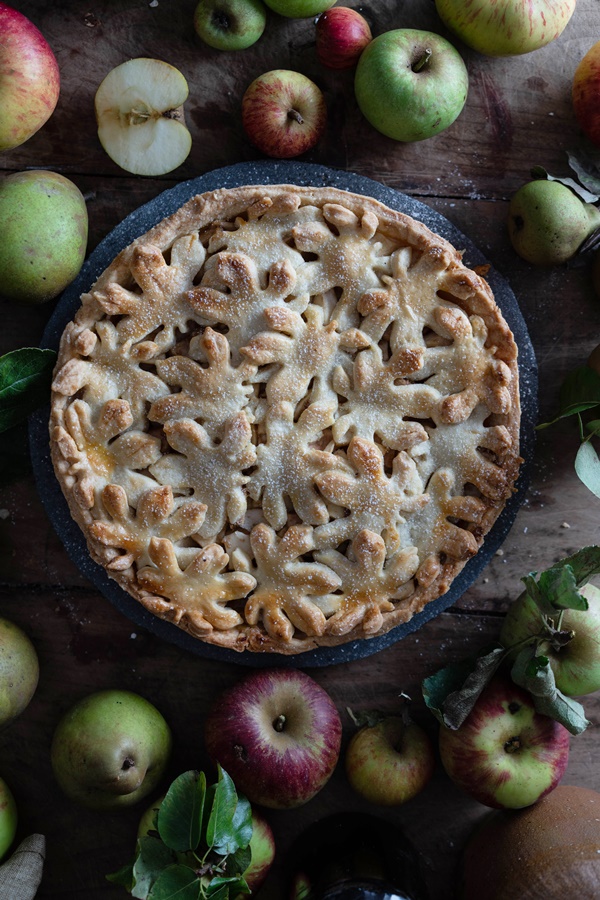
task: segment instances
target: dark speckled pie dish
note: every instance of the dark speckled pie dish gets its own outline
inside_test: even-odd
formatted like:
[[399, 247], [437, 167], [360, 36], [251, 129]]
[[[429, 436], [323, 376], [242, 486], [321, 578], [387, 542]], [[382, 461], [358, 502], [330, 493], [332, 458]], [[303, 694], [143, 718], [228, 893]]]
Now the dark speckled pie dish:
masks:
[[[343, 634], [343, 641], [331, 638], [319, 646], [317, 641], [307, 641], [302, 636], [296, 640], [295, 649], [273, 652], [274, 648], [278, 650], [277, 638], [278, 634], [277, 629], [285, 628], [285, 616], [277, 619], [274, 615], [270, 624], [265, 618], [267, 606], [261, 607], [266, 625], [263, 629], [264, 639], [259, 637], [245, 644], [238, 640], [236, 649], [211, 640], [199, 639], [199, 635], [194, 636], [195, 625], [192, 617], [190, 626], [178, 627], [167, 620], [171, 614], [169, 595], [163, 592], [161, 597], [161, 581], [156, 572], [166, 570], [171, 563], [161, 558], [157, 542], [152, 555], [152, 563], [148, 565], [147, 560], [142, 572], [147, 572], [145, 586], [156, 584], [160, 585], [153, 597], [148, 590], [137, 592], [141, 595], [136, 598], [131, 592], [126, 580], [121, 579], [121, 583], [108, 575], [105, 566], [94, 560], [94, 555], [98, 558], [98, 554], [94, 554], [90, 550], [80, 521], [76, 521], [77, 515], [73, 519], [73, 503], [70, 509], [55, 474], [50, 452], [48, 437], [48, 410], [42, 410], [33, 416], [30, 423], [30, 441], [35, 474], [41, 498], [54, 527], [62, 540], [71, 558], [82, 572], [114, 605], [140, 628], [144, 628], [156, 635], [202, 656], [255, 666], [266, 665], [300, 665], [304, 667], [330, 665], [367, 656], [389, 646], [419, 628], [426, 622], [456, 602], [464, 592], [477, 578], [484, 567], [499, 548], [509, 531], [525, 494], [533, 452], [534, 438], [534, 427], [537, 416], [537, 383], [535, 358], [526, 327], [514, 295], [502, 277], [491, 267], [486, 271], [485, 280], [493, 291], [495, 302], [501, 313], [496, 337], [502, 341], [502, 327], [505, 333], [512, 332], [518, 351], [518, 367], [519, 397], [514, 399], [520, 400], [521, 412], [519, 442], [519, 453], [523, 461], [513, 490], [511, 481], [498, 506], [501, 512], [496, 511], [487, 527], [479, 529], [479, 535], [476, 527], [471, 527], [471, 533], [465, 536], [463, 532], [468, 531], [461, 522], [462, 518], [468, 520], [473, 508], [479, 509], [478, 516], [485, 518], [484, 502], [479, 498], [471, 496], [467, 502], [455, 504], [456, 513], [446, 513], [449, 517], [448, 531], [455, 533], [456, 540], [461, 544], [461, 534], [467, 544], [477, 538], [478, 548], [470, 553], [471, 558], [464, 562], [469, 555], [463, 556], [463, 560], [451, 573], [452, 577], [448, 579], [449, 589], [440, 595], [434, 590], [429, 593], [424, 604], [417, 604], [410, 613], [411, 617], [406, 622], [398, 618], [389, 620], [392, 624], [388, 627], [381, 628], [379, 632], [375, 631], [374, 636], [370, 637], [366, 627], [363, 636], [354, 639], [356, 630], [349, 630], [342, 614], [345, 610], [335, 613], [335, 593], [345, 588], [343, 581], [340, 585], [338, 576], [331, 574], [333, 570], [343, 573], [345, 569], [352, 573], [352, 566], [366, 551], [376, 555], [380, 550], [383, 554], [387, 552], [389, 560], [399, 557], [398, 543], [394, 549], [393, 541], [399, 539], [397, 530], [394, 538], [394, 529], [385, 528], [379, 536], [367, 530], [369, 524], [360, 526], [362, 530], [358, 534], [350, 533], [348, 524], [350, 516], [345, 518], [335, 511], [339, 506], [338, 501], [341, 480], [345, 477], [352, 482], [352, 477], [348, 475], [350, 464], [354, 464], [357, 472], [361, 471], [361, 465], [366, 466], [369, 462], [367, 454], [371, 453], [371, 463], [378, 453], [369, 451], [369, 446], [376, 446], [372, 442], [376, 440], [372, 430], [365, 439], [355, 434], [353, 438], [350, 431], [346, 437], [340, 436], [343, 430], [340, 425], [333, 424], [332, 429], [335, 439], [333, 443], [337, 444], [339, 456], [335, 458], [334, 466], [341, 470], [342, 474], [339, 478], [328, 471], [323, 476], [315, 475], [315, 482], [328, 502], [332, 518], [330, 522], [321, 525], [317, 514], [323, 512], [314, 512], [314, 503], [307, 513], [310, 527], [316, 536], [316, 543], [314, 548], [308, 544], [301, 546], [307, 535], [302, 530], [305, 521], [302, 517], [302, 513], [310, 504], [292, 508], [288, 520], [288, 535], [292, 528], [296, 529], [294, 535], [297, 539], [297, 558], [303, 560], [302, 565], [310, 578], [314, 577], [317, 581], [322, 577], [324, 586], [322, 594], [326, 588], [331, 590], [330, 608], [327, 607], [327, 600], [321, 602], [322, 610], [317, 609], [318, 616], [329, 616], [328, 623], [334, 623], [328, 630], [329, 635]], [[60, 300], [50, 320], [43, 339], [43, 346], [57, 348], [62, 334], [76, 314], [81, 304], [81, 296], [90, 290], [98, 278], [111, 264], [119, 252], [166, 218], [173, 214], [194, 197], [200, 194], [205, 195], [223, 189], [237, 189], [243, 186], [262, 185], [289, 185], [297, 186], [299, 195], [308, 189], [333, 189], [330, 196], [335, 197], [335, 191], [348, 192], [349, 195], [360, 195], [377, 201], [393, 211], [397, 211], [421, 223], [441, 238], [463, 251], [462, 263], [471, 269], [481, 266], [487, 266], [487, 262], [470, 241], [442, 216], [423, 204], [369, 179], [344, 172], [313, 165], [298, 163], [261, 162], [241, 164], [211, 172], [196, 179], [180, 184], [176, 187], [165, 192], [127, 217], [111, 234], [106, 237], [91, 255], [75, 282], [69, 287]], [[251, 536], [255, 535], [257, 539], [252, 541], [253, 550], [259, 555], [263, 552], [268, 555], [271, 551], [267, 545], [269, 541], [275, 546], [282, 538], [280, 515], [276, 509], [276, 504], [272, 504], [268, 511], [264, 512], [264, 519], [257, 518], [255, 525], [250, 515], [250, 525], [240, 526], [239, 538], [229, 536], [231, 544], [227, 544], [227, 539], [223, 539], [227, 552], [233, 551], [242, 562], [235, 564], [235, 577], [240, 584], [244, 582], [243, 571], [256, 573], [249, 563], [244, 571], [244, 544], [243, 529], [247, 528]], [[394, 352], [394, 356], [400, 358], [398, 353], [394, 348], [394, 341], [399, 342], [394, 338], [386, 338], [377, 333], [374, 339], [372, 335], [377, 332], [373, 323], [377, 318], [377, 297], [369, 302], [362, 300], [363, 307], [358, 307], [362, 317], [358, 322], [360, 328], [356, 327], [351, 317], [343, 324], [344, 316], [341, 299], [335, 309], [335, 319], [341, 321], [345, 330], [347, 344], [352, 346], [352, 352], [361, 354], [366, 360], [370, 352], [376, 356], [379, 350], [373, 349], [372, 342], [377, 340], [385, 342], [391, 341], [390, 346]], [[456, 404], [471, 402], [468, 391], [463, 390], [458, 401], [454, 393], [442, 411], [440, 422], [444, 425], [453, 423], [471, 415], [470, 411], [456, 410]], [[195, 428], [198, 433], [206, 434], [201, 427], [188, 418], [189, 426], [171, 425], [168, 421], [165, 427], [166, 436], [177, 435], [181, 446], [184, 437], [188, 438]], [[431, 480], [427, 483], [427, 491], [437, 504], [441, 495], [448, 496], [452, 495], [452, 484], [445, 483], [441, 475], [434, 484], [434, 476], [429, 476]], [[254, 353], [254, 362], [262, 363], [260, 354], [263, 350], [264, 338], [258, 339], [244, 335], [243, 340], [251, 350], [243, 349], [242, 355], [253, 361], [252, 353]], [[218, 280], [208, 289], [199, 289], [198, 294], [201, 313], [206, 316], [211, 316], [211, 289], [217, 297], [214, 286], [220, 289]], [[403, 577], [414, 577], [418, 592], [426, 582], [427, 566], [421, 561], [423, 568], [416, 569], [416, 563], [410, 569], [410, 561], [407, 557], [405, 569], [408, 574]], [[344, 214], [341, 206], [330, 205], [328, 208], [324, 207], [325, 217], [336, 227], [336, 222], [342, 229], [345, 225]], [[344, 379], [343, 372], [337, 376], [337, 394], [347, 398], [349, 388], [343, 385], [352, 384], [352, 367], [357, 363], [348, 362], [347, 367], [351, 374]], [[322, 414], [323, 396], [318, 393], [313, 385], [307, 408]], [[248, 415], [250, 422], [260, 421], [260, 415], [264, 405], [263, 401], [257, 398], [265, 396], [256, 389], [256, 402]], [[206, 556], [207, 541], [212, 541], [211, 525], [204, 524], [204, 534], [198, 521], [198, 533], [206, 538], [201, 545]], [[155, 474], [160, 485], [166, 483], [160, 480], [169, 466], [159, 462], [149, 468]], [[190, 544], [183, 541], [180, 557], [185, 562], [199, 552], [190, 548]], [[285, 408], [285, 397], [280, 384], [277, 389], [272, 388], [274, 400], [279, 401], [278, 410]], [[201, 329], [196, 343], [207, 343], [215, 333], [210, 327], [205, 327], [204, 336]], [[419, 371], [418, 366], [412, 370], [425, 373], [421, 380], [422, 385], [418, 390], [427, 393], [427, 365]], [[399, 437], [392, 437], [389, 444], [383, 439], [383, 446], [402, 450], [401, 445], [392, 443]], [[439, 315], [449, 321], [445, 310], [447, 299], [442, 295], [442, 311]], [[230, 326], [231, 347], [235, 346], [234, 333], [238, 325], [234, 324]], [[407, 368], [410, 354], [407, 350], [399, 361]], [[114, 497], [111, 503], [105, 503], [106, 507], [111, 516], [116, 501]], [[276, 315], [273, 315], [272, 328], [282, 330]], [[364, 334], [359, 329], [364, 327], [367, 337], [371, 336], [371, 348], [367, 347]], [[427, 426], [428, 417], [424, 416], [425, 423], [431, 435], [438, 425]], [[241, 466], [247, 471], [253, 471], [246, 458]], [[451, 534], [448, 544], [450, 557], [452, 557], [452, 542], [454, 538]], [[370, 218], [365, 215], [362, 227], [368, 229]], [[262, 489], [266, 489], [262, 483], [260, 489], [255, 489], [255, 499], [260, 496]], [[249, 573], [245, 578], [248, 583], [257, 582]], [[423, 529], [423, 525], [412, 526], [415, 533]], [[436, 463], [437, 469], [435, 476], [442, 471], [441, 463]], [[377, 436], [381, 435], [383, 426], [377, 424]], [[439, 346], [439, 357], [443, 356], [443, 341]], [[496, 395], [502, 394], [503, 389], [495, 386]], [[391, 609], [392, 604], [385, 605], [385, 600], [382, 605], [382, 609]], [[481, 396], [472, 401], [474, 408], [475, 402], [482, 403]], [[287, 317], [300, 316], [296, 312], [290, 312]], [[222, 438], [219, 433], [215, 439], [217, 445]], [[517, 364], [513, 355], [514, 370], [516, 375]], [[441, 508], [447, 510], [452, 507], [442, 504]], [[436, 374], [434, 378], [430, 378], [431, 384], [435, 385]], [[351, 562], [350, 567], [343, 561], [347, 558]], [[346, 407], [352, 411], [350, 403], [346, 400]], [[317, 498], [319, 504], [323, 507], [322, 498]], [[218, 523], [212, 528], [215, 534], [218, 527]], [[307, 552], [315, 549], [314, 557]], [[346, 591], [344, 597], [350, 596], [351, 591]], [[493, 408], [493, 401], [490, 400], [492, 412], [496, 412]], [[461, 319], [461, 312], [459, 307], [457, 315]], [[446, 558], [446, 554], [442, 553], [440, 560]], [[242, 649], [247, 646], [251, 646], [252, 650]], [[424, 231], [418, 224], [417, 231]], [[161, 421], [159, 413], [156, 417], [157, 421]], [[436, 437], [436, 441], [442, 441], [442, 437]], [[490, 453], [496, 452], [490, 445]], [[247, 611], [251, 606], [250, 600], [248, 601]], [[346, 639], [344, 627], [349, 634]], [[56, 461], [56, 439], [55, 441], [55, 463]], [[249, 593], [247, 584], [244, 592]], [[487, 466], [484, 457], [483, 468]], [[371, 534], [371, 540], [364, 536]], [[181, 620], [185, 622], [186, 612]], [[383, 453], [381, 465], [383, 473]], [[169, 541], [161, 541], [165, 546]], [[350, 547], [345, 558], [346, 548]], [[486, 499], [485, 489], [482, 497]], [[394, 595], [400, 597], [401, 591]], [[318, 517], [310, 520], [311, 515]], [[434, 392], [433, 386], [428, 392]], [[200, 440], [209, 440], [201, 436]], [[374, 521], [373, 516], [367, 521]], [[322, 574], [329, 571], [329, 576]], [[355, 576], [349, 575], [350, 581]], [[262, 441], [269, 440], [263, 436]], [[127, 590], [124, 589], [123, 584], [127, 585]], [[257, 587], [256, 594], [261, 593]], [[458, 330], [462, 327], [459, 321]], [[505, 359], [511, 362], [506, 354]], [[484, 338], [480, 340], [482, 347]], [[99, 534], [98, 526], [94, 526]], [[336, 216], [341, 216], [337, 222]], [[477, 315], [470, 313], [476, 319]], [[363, 369], [368, 364], [364, 362]], [[498, 381], [503, 381], [499, 375]], [[342, 547], [342, 553], [337, 551]], [[117, 553], [112, 548], [111, 553]], [[119, 569], [118, 563], [114, 568]], [[421, 383], [415, 380], [414, 384]], [[197, 615], [196, 622], [200, 621]], [[515, 471], [512, 478], [514, 482]], [[160, 402], [155, 405], [160, 407]], [[153, 565], [158, 568], [153, 570]], [[401, 620], [400, 624], [394, 623]], [[373, 289], [372, 293], [378, 293]], [[136, 506], [136, 502], [130, 505]], [[210, 546], [215, 547], [213, 542]], [[474, 276], [476, 282], [478, 277]], [[403, 440], [407, 439], [405, 434]], [[312, 496], [308, 499], [314, 500]], [[222, 527], [219, 534], [223, 532]], [[346, 416], [350, 421], [351, 417]], [[505, 497], [509, 498], [504, 502]], [[250, 485], [250, 495], [252, 490]], [[284, 507], [280, 505], [280, 510]], [[113, 554], [112, 559], [116, 558]]]

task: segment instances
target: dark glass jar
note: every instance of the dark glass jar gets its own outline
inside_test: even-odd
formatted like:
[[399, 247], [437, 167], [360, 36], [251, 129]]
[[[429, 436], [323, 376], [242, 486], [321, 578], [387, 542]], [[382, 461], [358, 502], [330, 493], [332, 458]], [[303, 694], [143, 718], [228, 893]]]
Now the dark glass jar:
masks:
[[367, 814], [350, 812], [332, 815], [315, 823], [303, 832], [292, 847], [289, 861], [290, 883], [289, 900], [427, 900], [427, 889], [421, 872], [418, 854], [401, 830], [390, 822]]

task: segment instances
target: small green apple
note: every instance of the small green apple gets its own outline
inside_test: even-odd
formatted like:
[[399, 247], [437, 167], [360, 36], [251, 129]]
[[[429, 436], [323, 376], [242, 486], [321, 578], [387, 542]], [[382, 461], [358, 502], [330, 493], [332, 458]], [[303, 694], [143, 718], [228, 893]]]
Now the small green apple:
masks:
[[468, 76], [466, 67], [458, 51], [439, 34], [411, 29], [398, 29], [381, 34], [368, 44], [359, 59], [355, 77], [355, 94], [359, 108], [370, 124], [385, 135], [399, 141], [410, 142], [424, 140], [448, 128], [462, 111], [468, 93]]
[[60, 786], [69, 798], [87, 807], [98, 809], [113, 809], [130, 805], [142, 799], [155, 789], [165, 769], [171, 750], [171, 735], [169, 727], [158, 710], [144, 698], [132, 692], [119, 690], [104, 690], [86, 696], [66, 713], [55, 730], [51, 750], [51, 760], [54, 774]]
[[4, 726], [22, 713], [32, 698], [38, 685], [39, 671], [38, 658], [34, 647], [27, 635], [15, 623], [3, 618], [0, 621], [0, 726]]
[[2, 239], [0, 243], [0, 294], [15, 301], [36, 304], [45, 302], [57, 296], [77, 275], [85, 258], [88, 230], [88, 217], [84, 198], [74, 183], [60, 174], [43, 170], [32, 170], [6, 176], [0, 183], [0, 221], [2, 225]]
[[333, 6], [336, 0], [265, 0], [268, 7], [274, 11], [284, 16], [291, 18], [304, 18], [316, 16]]
[[17, 829], [18, 815], [15, 801], [12, 792], [4, 780], [0, 777], [0, 860], [4, 857], [12, 844]]
[[600, 226], [600, 209], [589, 203], [585, 203], [567, 186], [557, 181], [537, 179], [522, 186], [512, 197], [509, 208], [508, 229], [511, 242], [516, 252], [525, 260], [535, 265], [545, 266], [558, 265], [572, 258], [585, 239]]
[[263, 33], [266, 23], [266, 9], [262, 0], [200, 0], [194, 13], [194, 27], [199, 37], [207, 44], [215, 49], [229, 51], [245, 49], [257, 42]]
[[483, 54], [494, 56], [507, 56], [523, 54], [536, 50], [559, 37], [575, 10], [576, 0], [492, 0], [435, 0], [438, 14], [447, 27], [470, 47]]
[[[600, 689], [600, 590], [591, 584], [586, 584], [579, 591], [588, 600], [588, 610], [565, 610], [562, 615], [560, 630], [574, 633], [572, 638], [565, 646], [554, 647], [550, 641], [542, 641], [538, 648], [538, 654], [548, 657], [554, 674], [556, 685], [561, 692], [569, 696], [582, 696]], [[501, 643], [508, 649], [542, 631], [541, 613], [535, 602], [525, 591], [510, 607], [504, 620], [500, 636]]]

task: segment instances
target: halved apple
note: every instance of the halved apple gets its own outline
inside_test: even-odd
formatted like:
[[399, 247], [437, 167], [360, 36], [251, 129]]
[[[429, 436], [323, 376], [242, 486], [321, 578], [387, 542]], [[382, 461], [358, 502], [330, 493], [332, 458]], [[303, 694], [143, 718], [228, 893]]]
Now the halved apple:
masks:
[[178, 167], [188, 157], [191, 147], [191, 136], [184, 122], [183, 105], [189, 94], [187, 81], [180, 71], [164, 61], [148, 58], [134, 58], [112, 69], [99, 86], [94, 99], [99, 139], [104, 149], [114, 162], [126, 171], [137, 175], [160, 176]]

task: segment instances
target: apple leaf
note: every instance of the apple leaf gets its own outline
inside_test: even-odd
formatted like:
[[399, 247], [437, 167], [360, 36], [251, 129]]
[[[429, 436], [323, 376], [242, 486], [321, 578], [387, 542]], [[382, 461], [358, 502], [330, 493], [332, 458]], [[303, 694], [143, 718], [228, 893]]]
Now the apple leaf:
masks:
[[[219, 766], [219, 779], [216, 787], [206, 830], [206, 839], [208, 847], [213, 849], [218, 853], [224, 856], [234, 852], [242, 845], [238, 842], [238, 829], [234, 824], [238, 800], [236, 789], [230, 776]], [[242, 816], [250, 814], [250, 827], [246, 845], [249, 841], [252, 832], [251, 815], [248, 802], [243, 799], [247, 806], [242, 808], [241, 812]], [[243, 838], [243, 822], [240, 829]]]
[[175, 855], [162, 841], [154, 837], [144, 836], [138, 840], [138, 852], [133, 867], [133, 877], [134, 883], [130, 894], [138, 900], [146, 900], [161, 871], [175, 862]]
[[225, 871], [228, 876], [241, 875], [245, 872], [250, 865], [252, 860], [252, 851], [250, 846], [238, 848], [234, 853], [228, 856], [225, 865]]
[[538, 713], [554, 719], [564, 726], [571, 734], [576, 735], [584, 731], [590, 723], [586, 718], [584, 710], [580, 703], [565, 695], [556, 687], [554, 674], [547, 657], [537, 655], [534, 647], [529, 646], [522, 649], [516, 658], [511, 670], [511, 677], [514, 682], [529, 692], [533, 697], [535, 709]]
[[600, 498], [600, 460], [595, 449], [589, 441], [585, 441], [580, 444], [575, 461], [575, 470], [580, 480], [596, 497]]
[[596, 203], [600, 198], [597, 194], [593, 193], [573, 179], [569, 177], [560, 177], [551, 175], [541, 166], [536, 166], [531, 169], [531, 176], [535, 179], [545, 179], [551, 181], [557, 182], [569, 188], [585, 203]]
[[438, 671], [424, 680], [422, 688], [426, 705], [442, 724], [453, 730], [459, 729], [473, 708], [480, 694], [509, 652], [503, 647], [495, 647], [481, 655], [458, 662]]
[[189, 771], [179, 775], [171, 785], [159, 808], [157, 823], [159, 834], [163, 842], [172, 850], [184, 852], [196, 849], [200, 841], [204, 801], [206, 789], [206, 778], [203, 772]]
[[590, 545], [581, 549], [571, 556], [564, 558], [554, 565], [554, 568], [567, 565], [571, 567], [578, 587], [582, 586], [594, 575], [600, 573], [600, 546]]
[[202, 884], [195, 871], [186, 865], [174, 864], [164, 869], [156, 880], [149, 895], [147, 900], [198, 900], [202, 895], [201, 890]]
[[600, 406], [600, 374], [586, 365], [577, 368], [567, 375], [560, 389], [559, 402], [559, 410], [557, 414], [552, 420], [537, 425], [535, 430], [542, 430], [562, 419], [585, 411]]
[[49, 399], [52, 372], [56, 358], [55, 350], [32, 348], [22, 348], [7, 353], [0, 358], [0, 431], [4, 431], [16, 424]]
[[213, 892], [208, 893], [208, 891], [206, 896], [211, 898], [211, 900], [229, 900], [230, 896], [230, 892], [229, 885], [225, 884], [220, 886]]
[[595, 194], [600, 194], [600, 155], [597, 148], [590, 142], [586, 141], [586, 145], [579, 148], [575, 151], [567, 151], [569, 165], [582, 185]]
[[553, 567], [541, 573], [539, 580], [539, 590], [545, 596], [552, 607], [556, 610], [572, 609], [587, 610], [589, 602], [577, 591], [577, 581], [571, 565], [567, 564], [559, 567]]
[[[236, 897], [240, 893], [247, 894], [251, 893], [244, 878], [236, 877], [225, 877], [217, 876], [211, 882], [206, 893], [207, 898], [223, 897], [226, 900], [230, 897]], [[220, 893], [225, 889], [227, 893]]]

